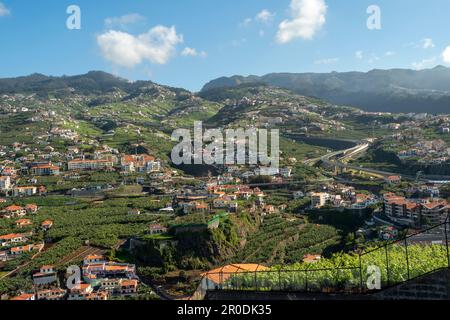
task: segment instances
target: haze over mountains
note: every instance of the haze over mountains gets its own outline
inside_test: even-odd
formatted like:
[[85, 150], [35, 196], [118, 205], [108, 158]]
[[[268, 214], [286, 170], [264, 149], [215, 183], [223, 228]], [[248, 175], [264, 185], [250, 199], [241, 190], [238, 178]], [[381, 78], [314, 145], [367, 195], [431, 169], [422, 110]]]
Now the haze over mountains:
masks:
[[220, 89], [226, 87], [234, 87], [244, 84], [261, 83], [291, 90], [302, 95], [323, 99], [336, 104], [353, 106], [368, 111], [399, 112], [407, 113], [411, 112], [450, 113], [450, 68], [438, 66], [434, 68], [418, 71], [406, 69], [373, 70], [366, 73], [362, 72], [348, 72], [340, 73], [336, 72], [326, 73], [273, 73], [262, 76], [243, 76], [223, 77], [211, 81], [203, 87], [202, 92]]
[[[223, 95], [225, 88], [231, 88], [240, 86], [265, 85], [287, 89], [304, 96], [313, 97], [328, 101], [335, 104], [353, 106], [368, 111], [403, 113], [415, 112], [440, 113], [450, 113], [450, 68], [438, 66], [434, 68], [418, 71], [405, 69], [373, 70], [366, 73], [361, 72], [301, 73], [274, 73], [261, 76], [243, 76], [223, 77], [211, 81], [204, 86], [198, 96], [210, 98]], [[21, 77], [0, 79], [0, 94], [14, 94], [21, 93], [30, 94], [63, 96], [74, 92], [85, 95], [103, 94], [118, 89], [131, 94], [144, 88], [162, 87], [150, 81], [140, 81], [132, 82], [101, 71], [92, 71], [83, 75], [56, 77], [37, 74]], [[192, 96], [187, 90], [175, 88], [169, 88], [178, 95]]]

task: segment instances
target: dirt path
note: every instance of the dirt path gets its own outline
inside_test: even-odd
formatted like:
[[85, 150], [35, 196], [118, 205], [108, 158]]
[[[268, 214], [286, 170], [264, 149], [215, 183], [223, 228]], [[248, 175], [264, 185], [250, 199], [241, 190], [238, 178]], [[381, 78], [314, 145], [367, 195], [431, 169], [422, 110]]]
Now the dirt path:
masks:
[[0, 277], [0, 279], [3, 279], [10, 276], [15, 274], [21, 270], [22, 269], [26, 267], [37, 257], [42, 253], [46, 251], [45, 245], [43, 245], [36, 254], [33, 255], [30, 259], [30, 260], [13, 270], [7, 273]]

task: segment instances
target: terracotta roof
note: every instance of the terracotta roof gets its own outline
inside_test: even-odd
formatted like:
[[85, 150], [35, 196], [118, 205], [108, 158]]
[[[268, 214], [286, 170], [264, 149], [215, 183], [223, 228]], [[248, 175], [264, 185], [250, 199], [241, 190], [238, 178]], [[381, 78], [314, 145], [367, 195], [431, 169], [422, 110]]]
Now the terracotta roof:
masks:
[[40, 267], [42, 268], [40, 269], [52, 269], [55, 267], [52, 265], [44, 265]]
[[13, 212], [14, 211], [18, 211], [23, 210], [23, 207], [15, 205], [10, 205], [12, 206], [9, 206], [4, 209], [5, 211], [9, 211]]
[[138, 285], [138, 281], [134, 279], [129, 279], [131, 280], [124, 280], [121, 282], [121, 286], [136, 286]]
[[432, 209], [433, 209], [439, 206], [444, 205], [444, 206], [448, 204], [447, 203], [445, 200], [437, 200], [439, 201], [435, 201], [428, 203], [423, 204], [424, 207], [431, 210]]
[[16, 224], [31, 224], [31, 220], [27, 219], [20, 219], [16, 221]]
[[16, 252], [27, 251], [31, 251], [33, 249], [32, 246], [33, 245], [27, 245], [23, 246], [11, 248], [11, 252]]
[[208, 205], [204, 203], [197, 203], [196, 205], [195, 203], [195, 208], [198, 209], [208, 209]]
[[135, 163], [148, 162], [156, 160], [156, 158], [152, 156], [144, 154], [139, 154], [141, 155], [127, 155], [123, 156], [122, 161], [126, 164], [131, 163]]
[[19, 187], [15, 187], [15, 189], [24, 190], [30, 189], [34, 189], [38, 187], [32, 186], [17, 186]]
[[100, 259], [98, 260], [104, 259], [104, 256], [100, 255], [89, 255], [84, 258], [87, 260], [91, 260]]
[[321, 259], [321, 255], [315, 254], [308, 254], [303, 256], [303, 262], [308, 263], [317, 261]]
[[66, 291], [66, 290], [59, 288], [55, 288], [57, 289], [51, 289], [43, 290], [36, 292], [40, 295], [47, 294], [58, 294], [65, 293]]
[[59, 167], [54, 165], [46, 164], [40, 164], [42, 165], [38, 165], [31, 168], [34, 169], [51, 169], [55, 170], [59, 169]]
[[122, 271], [120, 270], [126, 271], [128, 270], [128, 266], [123, 266], [109, 265], [105, 265], [105, 270], [108, 271]]
[[8, 234], [6, 235], [0, 236], [0, 239], [3, 240], [11, 240], [11, 239], [23, 237], [23, 235], [21, 234]]
[[89, 284], [83, 283], [79, 283], [81, 284], [77, 284], [73, 289], [72, 287], [71, 291], [85, 291], [91, 287], [91, 285]]
[[219, 284], [225, 281], [232, 275], [237, 273], [252, 272], [265, 271], [270, 269], [266, 267], [258, 264], [233, 264], [231, 265], [227, 265], [220, 268], [214, 269], [202, 274], [202, 275], [215, 283]]
[[34, 294], [22, 294], [20, 295], [15, 297], [10, 300], [28, 300], [34, 297]]

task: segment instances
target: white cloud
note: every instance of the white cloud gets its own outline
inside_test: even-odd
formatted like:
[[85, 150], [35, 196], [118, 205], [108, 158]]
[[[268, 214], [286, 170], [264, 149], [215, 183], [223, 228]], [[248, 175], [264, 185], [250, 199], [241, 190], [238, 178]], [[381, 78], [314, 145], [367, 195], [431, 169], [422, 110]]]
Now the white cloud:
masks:
[[250, 25], [252, 21], [252, 18], [247, 18], [243, 20], [240, 24], [241, 27], [246, 27]]
[[0, 3], [0, 17], [6, 16], [10, 14], [11, 13], [10, 9], [8, 9], [1, 1]]
[[254, 18], [249, 17], [243, 20], [239, 25], [242, 27], [247, 27], [255, 21], [256, 22], [258, 22], [266, 24], [270, 23], [273, 19], [275, 15], [275, 14], [266, 9], [264, 9], [258, 13]]
[[131, 68], [141, 63], [146, 60], [156, 64], [164, 64], [168, 62], [171, 57], [175, 54], [177, 44], [183, 43], [183, 36], [178, 34], [174, 26], [169, 28], [161, 25], [157, 25], [146, 33], [136, 36], [130, 34], [125, 32], [111, 30], [97, 36], [97, 42], [104, 58], [116, 65]]
[[432, 67], [435, 65], [437, 59], [435, 58], [437, 57], [432, 57], [428, 59], [424, 59], [418, 62], [414, 62], [412, 63], [412, 67], [416, 70], [420, 70]]
[[390, 56], [394, 56], [396, 53], [392, 51], [387, 51], [386, 53], [385, 51], [385, 56], [390, 57]]
[[364, 56], [363, 55], [363, 51], [356, 51], [355, 53], [355, 57], [360, 60], [362, 60]]
[[426, 38], [422, 40], [421, 43], [422, 48], [425, 49], [434, 48], [435, 46], [435, 45], [432, 39], [430, 38]]
[[380, 60], [380, 57], [375, 54], [372, 53], [370, 57], [367, 62], [370, 64], [372, 64]]
[[264, 9], [262, 11], [257, 14], [255, 20], [265, 23], [272, 21], [274, 14], [269, 11], [270, 10]]
[[450, 64], [450, 46], [447, 46], [443, 52], [442, 54], [442, 58], [444, 62]]
[[185, 47], [181, 53], [181, 55], [185, 56], [200, 57], [206, 57], [207, 55], [208, 54], [204, 51], [202, 51], [198, 52], [195, 48]]
[[315, 64], [334, 64], [338, 62], [339, 60], [339, 58], [325, 58], [327, 59], [322, 59], [314, 61]]
[[287, 43], [297, 38], [302, 38], [308, 40], [312, 39], [318, 30], [325, 24], [326, 20], [327, 5], [324, 0], [291, 0], [290, 8], [292, 16], [291, 20], [285, 20], [280, 23], [278, 32], [276, 38], [277, 42], [282, 44]]
[[123, 28], [131, 24], [134, 24], [142, 21], [146, 19], [141, 15], [137, 13], [130, 13], [132, 14], [128, 14], [118, 17], [114, 17], [106, 18], [104, 22], [106, 27], [109, 28], [113, 28], [118, 27]]

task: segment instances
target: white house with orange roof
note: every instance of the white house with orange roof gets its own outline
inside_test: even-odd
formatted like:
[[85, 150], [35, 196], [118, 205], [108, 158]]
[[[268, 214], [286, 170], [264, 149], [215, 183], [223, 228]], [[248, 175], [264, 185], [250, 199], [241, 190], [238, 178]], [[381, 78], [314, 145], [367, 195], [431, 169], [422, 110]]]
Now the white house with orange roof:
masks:
[[6, 234], [8, 235], [4, 235], [0, 236], [0, 242], [1, 246], [5, 246], [10, 245], [15, 243], [26, 242], [28, 239], [22, 234]]
[[138, 283], [138, 279], [122, 279], [102, 279], [100, 282], [100, 291], [107, 291], [111, 295], [120, 295], [127, 296], [134, 295], [137, 291]]
[[12, 247], [10, 250], [10, 254], [14, 256], [15, 255], [20, 255], [24, 253], [31, 252], [34, 250], [34, 245], [26, 245], [22, 246]]
[[93, 287], [89, 284], [83, 283], [79, 283], [81, 284], [77, 284], [74, 288], [70, 289], [69, 290], [68, 296], [67, 300], [86, 300], [93, 291]]
[[20, 219], [16, 221], [16, 226], [19, 228], [23, 228], [29, 226], [33, 225], [32, 224], [31, 220], [27, 219]]
[[109, 293], [105, 291], [97, 291], [89, 294], [85, 297], [85, 300], [92, 301], [103, 301], [108, 300], [109, 296]]
[[33, 274], [33, 281], [34, 285], [45, 285], [57, 282], [58, 281], [57, 274], [53, 265], [43, 265], [37, 273]]
[[2, 210], [2, 214], [6, 217], [20, 217], [26, 215], [26, 211], [25, 208], [22, 207], [17, 205], [11, 205], [9, 206], [8, 206]]
[[25, 196], [32, 196], [37, 194], [38, 192], [38, 187], [34, 186], [19, 186], [13, 188], [13, 195], [14, 197]]
[[48, 231], [53, 225], [53, 221], [49, 220], [46, 220], [42, 222], [41, 225], [42, 229], [44, 229], [44, 231]]
[[27, 204], [25, 207], [26, 212], [29, 213], [36, 213], [38, 211], [39, 207], [35, 204]]
[[85, 257], [83, 261], [84, 265], [94, 264], [98, 264], [106, 262], [106, 260], [104, 256], [102, 255], [89, 255]]
[[55, 288], [57, 289], [48, 289], [37, 291], [36, 296], [38, 301], [39, 300], [47, 300], [51, 301], [56, 300], [63, 300], [67, 292], [66, 290], [59, 288]]
[[135, 265], [122, 263], [108, 262], [100, 262], [98, 263], [85, 264], [82, 268], [82, 272], [83, 276], [86, 282], [95, 282], [96, 279], [111, 278], [119, 278], [136, 279], [136, 270]]

